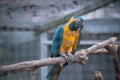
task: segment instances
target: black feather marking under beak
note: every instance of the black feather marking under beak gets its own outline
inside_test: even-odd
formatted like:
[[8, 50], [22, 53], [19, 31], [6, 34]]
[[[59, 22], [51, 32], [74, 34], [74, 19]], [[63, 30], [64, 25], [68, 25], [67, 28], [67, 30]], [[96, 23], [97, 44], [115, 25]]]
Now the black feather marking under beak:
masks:
[[83, 28], [84, 27], [82, 22], [79, 22], [75, 23], [75, 30], [80, 30], [80, 32]]

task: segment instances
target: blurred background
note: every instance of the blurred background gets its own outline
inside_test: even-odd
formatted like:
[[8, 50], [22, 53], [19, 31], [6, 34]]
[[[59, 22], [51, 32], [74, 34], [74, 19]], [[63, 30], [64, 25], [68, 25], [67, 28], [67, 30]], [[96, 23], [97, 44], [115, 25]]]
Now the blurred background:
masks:
[[[57, 20], [62, 19], [66, 16], [70, 17], [73, 16], [81, 14], [80, 16], [82, 16], [84, 20], [84, 23], [85, 27], [82, 32], [82, 36], [81, 41], [79, 47], [80, 49], [87, 48], [93, 45], [94, 44], [114, 36], [118, 37], [118, 41], [117, 44], [120, 44], [120, 1], [118, 0], [67, 0], [0, 0], [0, 66], [7, 65], [24, 61], [35, 60], [37, 60], [49, 57], [51, 45], [51, 41], [54, 33], [57, 27], [67, 22], [63, 23], [52, 27], [48, 29], [46, 27], [43, 31], [43, 26], [53, 21]], [[63, 69], [60, 75], [58, 80], [94, 80], [93, 76], [92, 75], [92, 71], [96, 71], [97, 70], [102, 72], [105, 79], [106, 80], [114, 80], [115, 78], [114, 70], [113, 68], [113, 64], [111, 60], [111, 56], [104, 54], [100, 55], [91, 55], [89, 56], [89, 60], [87, 60], [85, 65], [81, 65], [77, 64], [70, 65]], [[48, 66], [44, 67], [43, 67], [36, 70], [36, 74], [32, 75], [32, 74], [28, 72], [12, 73], [6, 76], [4, 76], [0, 77], [0, 80], [46, 80], [46, 76], [49, 70]], [[97, 6], [100, 6], [94, 10], [86, 11], [90, 9], [88, 8], [93, 8]], [[91, 5], [93, 7], [87, 7], [87, 5]], [[120, 54], [118, 54], [119, 60], [120, 62]], [[98, 4], [105, 4], [101, 6]], [[106, 1], [110, 2], [106, 4]], [[72, 13], [75, 13], [71, 15], [68, 15]]]

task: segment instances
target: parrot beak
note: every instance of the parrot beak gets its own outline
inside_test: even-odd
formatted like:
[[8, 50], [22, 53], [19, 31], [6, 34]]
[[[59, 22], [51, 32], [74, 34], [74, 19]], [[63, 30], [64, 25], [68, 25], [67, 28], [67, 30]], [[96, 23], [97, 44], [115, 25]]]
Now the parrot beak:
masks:
[[76, 22], [75, 29], [81, 31], [82, 30], [84, 26], [83, 27], [83, 22]]
[[81, 28], [78, 28], [78, 31], [81, 31]]

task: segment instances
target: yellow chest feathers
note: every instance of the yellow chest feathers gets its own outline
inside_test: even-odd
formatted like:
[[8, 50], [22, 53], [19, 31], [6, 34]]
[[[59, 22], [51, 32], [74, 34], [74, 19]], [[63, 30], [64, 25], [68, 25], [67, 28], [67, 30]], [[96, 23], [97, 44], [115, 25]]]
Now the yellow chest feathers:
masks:
[[78, 39], [80, 34], [78, 33], [80, 32], [75, 31], [77, 32], [73, 31], [70, 31], [68, 26], [65, 26], [64, 29], [63, 37], [61, 46], [60, 47], [59, 51], [60, 55], [62, 53], [68, 53], [68, 54], [72, 52], [72, 50], [76, 49]]

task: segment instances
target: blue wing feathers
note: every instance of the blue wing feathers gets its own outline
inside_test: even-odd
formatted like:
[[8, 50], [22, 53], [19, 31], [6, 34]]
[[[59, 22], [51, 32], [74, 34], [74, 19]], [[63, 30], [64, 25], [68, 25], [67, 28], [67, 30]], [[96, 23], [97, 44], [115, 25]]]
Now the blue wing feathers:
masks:
[[[58, 51], [60, 47], [60, 45], [62, 41], [63, 33], [63, 27], [58, 27], [57, 30], [56, 30], [52, 40], [51, 54], [51, 57], [58, 57], [59, 55], [59, 51]], [[48, 74], [46, 78], [48, 79], [46, 80], [57, 80], [58, 77], [61, 70], [58, 66], [56, 66], [52, 65], [50, 69], [50, 72]]]
[[62, 41], [63, 28], [62, 27], [58, 27], [58, 29], [56, 30], [52, 40], [52, 44], [51, 53], [51, 57], [56, 57], [60, 55], [58, 53], [60, 52], [57, 50], [59, 50], [61, 42], [62, 42]]

